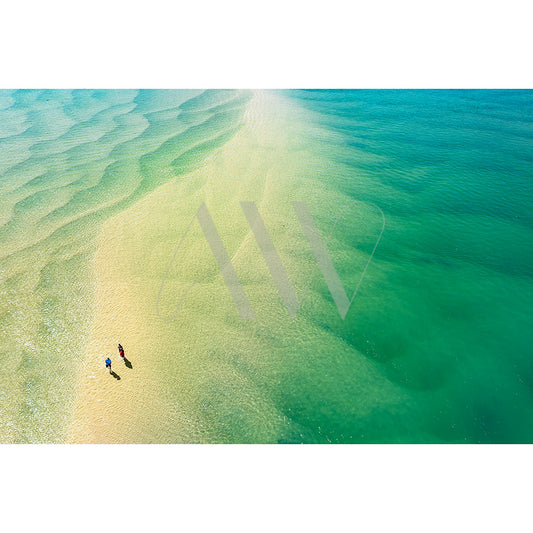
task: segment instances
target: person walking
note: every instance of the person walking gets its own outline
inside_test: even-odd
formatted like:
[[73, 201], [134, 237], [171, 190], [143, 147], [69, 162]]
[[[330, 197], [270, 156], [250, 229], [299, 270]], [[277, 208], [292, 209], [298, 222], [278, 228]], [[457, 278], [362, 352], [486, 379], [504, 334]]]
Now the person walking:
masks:
[[121, 344], [119, 342], [118, 347], [119, 354], [123, 361], [125, 361], [124, 349], [123, 348]]
[[106, 368], [110, 369], [109, 370], [109, 374], [110, 373], [112, 372], [111, 367], [111, 359], [109, 357], [105, 360]]

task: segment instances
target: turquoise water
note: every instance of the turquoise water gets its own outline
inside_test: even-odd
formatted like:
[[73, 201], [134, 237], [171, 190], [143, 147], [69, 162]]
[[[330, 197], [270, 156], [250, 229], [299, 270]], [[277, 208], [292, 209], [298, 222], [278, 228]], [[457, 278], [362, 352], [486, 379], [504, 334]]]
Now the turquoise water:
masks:
[[[323, 140], [321, 152], [331, 163], [329, 182], [355, 199], [376, 203], [385, 213], [387, 227], [354, 305], [344, 322], [330, 318], [336, 333], [377, 365], [384, 377], [407, 394], [405, 402], [387, 411], [373, 411], [365, 418], [346, 416], [340, 410], [330, 417], [352, 386], [348, 381], [311, 406], [299, 395], [299, 417], [327, 429], [328, 440], [372, 442], [533, 442], [533, 330], [531, 326], [533, 289], [533, 91], [291, 91], [290, 95], [315, 113], [321, 126], [340, 135], [334, 142]], [[379, 394], [378, 384], [368, 393]], [[329, 405], [323, 417], [316, 414]]]
[[79, 363], [84, 354], [93, 312], [93, 289], [91, 263], [95, 250], [95, 239], [104, 220], [128, 207], [170, 179], [197, 168], [206, 156], [233, 136], [238, 129], [249, 94], [241, 91], [18, 90], [0, 92], [0, 403], [0, 442], [62, 442], [71, 415]]
[[[382, 209], [387, 224], [346, 320], [342, 321], [321, 275], [316, 275], [295, 323], [288, 328], [284, 312], [235, 332], [235, 338], [244, 343], [229, 362], [249, 389], [273, 408], [262, 411], [236, 400], [230, 390], [204, 376], [195, 391], [207, 442], [384, 442], [533, 442], [533, 330], [531, 326], [533, 285], [533, 91], [281, 91], [291, 105], [305, 107], [309, 128], [299, 129], [301, 146], [320, 163], [309, 177], [331, 191]], [[94, 307], [91, 264], [101, 224], [164, 184], [195, 169], [239, 131], [249, 91], [0, 91], [0, 442], [63, 442], [71, 414], [76, 374], [88, 337]], [[341, 219], [328, 246], [348, 294], [352, 291], [373, 248], [380, 217], [369, 207], [350, 220]], [[319, 229], [326, 235], [337, 215], [327, 205], [310, 204]], [[169, 368], [161, 382], [171, 390], [176, 377]], [[349, 260], [357, 250], [365, 257], [355, 270]]]

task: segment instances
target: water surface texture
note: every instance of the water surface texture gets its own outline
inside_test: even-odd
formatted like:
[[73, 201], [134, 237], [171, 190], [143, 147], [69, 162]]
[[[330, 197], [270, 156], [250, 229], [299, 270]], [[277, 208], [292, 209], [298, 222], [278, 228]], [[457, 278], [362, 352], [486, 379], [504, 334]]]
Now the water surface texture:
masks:
[[[0, 92], [0, 443], [72, 442], [413, 443], [472, 443], [533, 442], [533, 331], [531, 327], [533, 283], [533, 91], [251, 91], [25, 90]], [[241, 318], [194, 214], [205, 202], [256, 317], [254, 321]], [[301, 306], [295, 318], [291, 318], [239, 202], [255, 202]], [[291, 202], [306, 202], [348, 297], [358, 291], [343, 321]], [[125, 367], [117, 356], [116, 342], [123, 343], [132, 367]], [[107, 374], [102, 360], [110, 353], [118, 379]]]

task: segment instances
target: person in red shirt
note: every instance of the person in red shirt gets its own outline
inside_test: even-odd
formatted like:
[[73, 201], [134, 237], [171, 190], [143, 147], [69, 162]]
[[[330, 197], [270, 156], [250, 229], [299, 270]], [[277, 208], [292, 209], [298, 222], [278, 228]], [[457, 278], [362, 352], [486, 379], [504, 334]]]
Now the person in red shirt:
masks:
[[121, 344], [119, 342], [118, 346], [119, 354], [123, 361], [125, 361], [124, 349], [123, 348]]

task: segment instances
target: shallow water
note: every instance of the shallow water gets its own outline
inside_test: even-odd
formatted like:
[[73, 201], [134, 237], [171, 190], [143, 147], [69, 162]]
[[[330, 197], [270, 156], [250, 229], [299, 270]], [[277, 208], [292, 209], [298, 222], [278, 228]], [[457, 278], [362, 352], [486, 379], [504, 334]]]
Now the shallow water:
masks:
[[[269, 105], [276, 119], [270, 144], [260, 145], [266, 129], [259, 129], [240, 155], [237, 147], [212, 163], [211, 174], [203, 173], [203, 164], [239, 134], [250, 93], [235, 91], [3, 91], [0, 100], [0, 284], [1, 372], [0, 383], [0, 439], [4, 442], [62, 442], [71, 419], [80, 361], [84, 356], [95, 311], [93, 262], [102, 225], [124, 214], [128, 223], [114, 225], [117, 251], [128, 255], [129, 279], [138, 283], [139, 314], [147, 331], [138, 338], [145, 354], [153, 356], [154, 381], [146, 385], [158, 402], [146, 406], [147, 416], [136, 421], [134, 442], [532, 442], [533, 372], [531, 320], [533, 216], [533, 92], [523, 91], [287, 91], [275, 94]], [[207, 203], [258, 320], [243, 323], [220, 276], [205, 281], [186, 303], [180, 320], [164, 322], [155, 315], [157, 291], [179, 240], [202, 200]], [[345, 320], [341, 319], [321, 272], [316, 271], [296, 319], [290, 320], [237, 202], [256, 201], [299, 299], [316, 264], [290, 203], [305, 200], [324, 239], [349, 201], [358, 200], [337, 223], [327, 247], [348, 296], [356, 289], [380, 232], [382, 209], [386, 227]], [[162, 313], [170, 313], [189, 283], [216, 269], [210, 250], [196, 226], [160, 300]]]
[[102, 223], [133, 204], [165, 182], [197, 167], [206, 155], [228, 140], [238, 130], [248, 93], [236, 91], [101, 91], [75, 90], [27, 91], [1, 91], [0, 106], [0, 277], [0, 359], [2, 363], [0, 382], [2, 413], [0, 420], [0, 440], [7, 442], [55, 442], [63, 440], [71, 412], [79, 360], [83, 358], [93, 311], [93, 283], [90, 263], [95, 253], [95, 241]]

